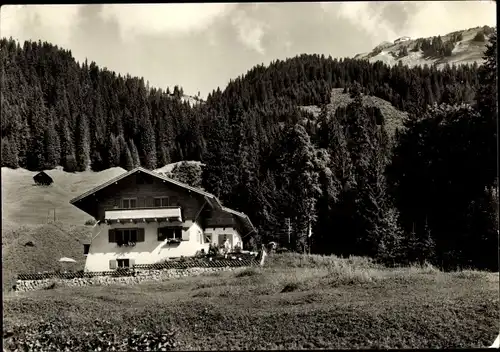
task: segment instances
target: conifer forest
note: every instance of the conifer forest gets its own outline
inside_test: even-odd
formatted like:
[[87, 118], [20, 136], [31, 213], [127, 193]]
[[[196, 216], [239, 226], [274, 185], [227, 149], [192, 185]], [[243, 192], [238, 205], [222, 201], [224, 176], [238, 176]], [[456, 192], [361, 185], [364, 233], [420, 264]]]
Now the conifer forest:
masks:
[[[306, 54], [257, 66], [231, 81], [224, 89], [216, 88], [199, 105], [183, 101], [183, 89], [177, 86], [164, 90], [149, 86], [145, 78], [118, 75], [94, 62], [77, 62], [70, 52], [46, 42], [17, 42], [9, 38], [0, 40], [1, 90], [1, 166], [36, 171], [62, 166], [66, 172], [99, 171], [114, 167], [130, 170], [138, 166], [153, 170], [181, 160], [201, 161], [204, 165], [200, 186], [214, 194], [227, 206], [247, 214], [259, 231], [246, 238], [249, 246], [281, 240], [287, 232], [286, 219], [290, 220], [290, 251], [325, 254], [369, 256], [389, 265], [413, 262], [429, 262], [445, 270], [468, 268], [498, 271], [497, 83], [496, 36], [495, 32], [489, 37], [484, 64], [437, 67], [388, 66], [383, 63]], [[365, 95], [383, 99], [407, 116], [394, 131], [380, 109], [363, 103]], [[330, 103], [333, 88], [341, 89], [352, 98], [346, 106], [337, 107]], [[303, 106], [317, 106], [319, 113], [314, 114]]]

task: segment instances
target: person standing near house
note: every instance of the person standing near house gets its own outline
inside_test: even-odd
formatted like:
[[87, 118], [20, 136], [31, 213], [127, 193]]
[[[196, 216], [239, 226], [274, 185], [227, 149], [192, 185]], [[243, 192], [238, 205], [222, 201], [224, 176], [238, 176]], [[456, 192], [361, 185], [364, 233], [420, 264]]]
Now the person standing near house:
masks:
[[228, 254], [230, 250], [230, 243], [227, 237], [224, 243], [224, 246], [225, 254]]

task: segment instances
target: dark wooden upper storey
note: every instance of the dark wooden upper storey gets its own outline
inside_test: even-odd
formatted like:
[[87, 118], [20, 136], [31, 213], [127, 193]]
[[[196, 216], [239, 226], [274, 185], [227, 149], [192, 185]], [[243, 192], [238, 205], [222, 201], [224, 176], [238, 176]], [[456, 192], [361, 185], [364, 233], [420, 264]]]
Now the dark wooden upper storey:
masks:
[[183, 220], [198, 221], [203, 228], [218, 227], [236, 227], [244, 235], [255, 230], [250, 220], [246, 215], [224, 207], [214, 195], [189, 186], [154, 172], [141, 168], [137, 168], [113, 179], [97, 187], [70, 201], [69, 202], [100, 221], [104, 220], [105, 211], [120, 209], [127, 209], [156, 208], [170, 206], [177, 206], [181, 208]]

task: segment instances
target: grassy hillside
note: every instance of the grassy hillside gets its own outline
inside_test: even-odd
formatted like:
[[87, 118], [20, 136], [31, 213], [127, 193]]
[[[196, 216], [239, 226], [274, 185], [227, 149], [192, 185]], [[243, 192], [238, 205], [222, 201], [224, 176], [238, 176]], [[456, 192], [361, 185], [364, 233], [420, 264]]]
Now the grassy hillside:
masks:
[[[405, 120], [408, 118], [408, 114], [397, 109], [389, 102], [383, 99], [373, 96], [367, 95], [363, 95], [363, 104], [368, 107], [375, 107], [379, 108], [385, 119], [386, 123], [386, 127], [389, 135], [393, 135], [396, 129], [401, 129]], [[343, 93], [344, 89], [342, 88], [333, 88], [331, 94], [330, 103], [326, 106], [330, 111], [334, 111], [339, 107], [345, 107], [353, 101], [349, 93]], [[317, 117], [321, 111], [320, 107], [313, 105], [309, 106], [302, 106], [301, 108]]]
[[[469, 271], [453, 273], [442, 273], [431, 267], [417, 267], [393, 269], [382, 268], [363, 258], [340, 259], [333, 257], [290, 255], [275, 255], [264, 268], [243, 269], [239, 271], [143, 285], [75, 288], [56, 288], [52, 290], [4, 295], [4, 329], [12, 330], [15, 337], [22, 336], [27, 328], [39, 337], [48, 329], [52, 329], [51, 335], [46, 335], [45, 341], [73, 341], [74, 350], [85, 349], [85, 344], [102, 336], [101, 347], [110, 340], [109, 333], [114, 333], [118, 342], [129, 337], [134, 329], [143, 332], [152, 332], [156, 335], [171, 334], [176, 350], [230, 349], [377, 348], [449, 348], [490, 346], [498, 333], [499, 310], [498, 275]], [[52, 323], [52, 327], [41, 327], [36, 323], [41, 319]], [[4, 338], [4, 346], [8, 347], [12, 339]]]
[[[2, 168], [1, 172], [2, 180], [2, 263], [3, 289], [9, 289], [15, 281], [16, 275], [21, 272], [34, 272], [61, 269], [61, 264], [57, 261], [62, 257], [69, 257], [78, 261], [67, 269], [82, 269], [84, 264], [83, 247], [83, 241], [88, 240], [92, 228], [83, 225], [90, 217], [69, 203], [70, 199], [124, 172], [122, 168], [115, 168], [96, 173], [92, 172], [67, 173], [59, 169], [45, 171], [53, 178], [54, 182], [51, 186], [45, 187], [35, 185], [32, 177], [37, 173], [21, 169], [14, 169]], [[53, 213], [56, 208], [56, 223]]]
[[76, 173], [68, 173], [58, 169], [45, 171], [55, 182], [48, 187], [36, 186], [32, 177], [37, 173], [22, 169], [11, 169], [2, 167], [1, 173], [2, 179], [2, 222], [9, 224], [31, 225], [47, 223], [48, 218], [53, 220], [54, 207], [56, 211], [56, 220], [69, 225], [82, 225], [90, 216], [68, 203], [71, 199], [108, 180], [125, 172], [123, 168], [113, 168], [100, 172], [93, 172], [89, 171]]
[[[16, 279], [16, 275], [20, 273], [28, 273], [57, 270], [57, 269], [80, 270], [84, 268], [85, 258], [83, 254], [83, 243], [89, 240], [91, 232], [91, 227], [82, 225], [76, 226], [66, 226], [63, 222], [50, 223], [52, 224], [10, 226], [2, 228], [2, 264], [3, 290], [10, 290]], [[63, 257], [69, 257], [75, 259], [77, 262], [73, 264], [66, 264], [62, 267], [58, 260]]]

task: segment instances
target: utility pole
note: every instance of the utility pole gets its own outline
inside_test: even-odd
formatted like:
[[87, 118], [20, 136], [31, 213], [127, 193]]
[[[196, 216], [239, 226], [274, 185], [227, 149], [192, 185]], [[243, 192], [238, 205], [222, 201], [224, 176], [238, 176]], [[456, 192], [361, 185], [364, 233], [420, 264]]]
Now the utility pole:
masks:
[[311, 254], [311, 253], [312, 233], [311, 221], [309, 219], [308, 226], [308, 253]]
[[289, 248], [291, 245], [291, 229], [290, 218], [286, 218], [285, 221], [287, 227], [288, 243]]

